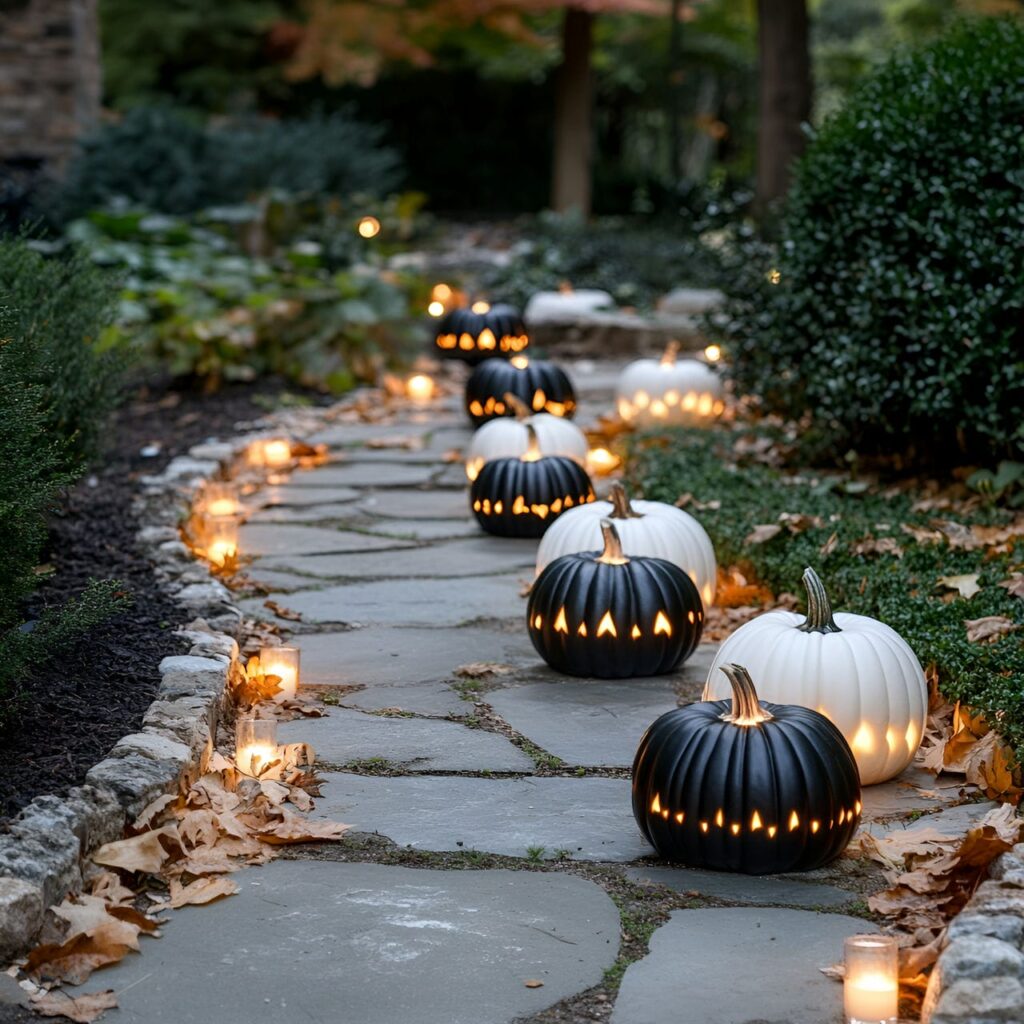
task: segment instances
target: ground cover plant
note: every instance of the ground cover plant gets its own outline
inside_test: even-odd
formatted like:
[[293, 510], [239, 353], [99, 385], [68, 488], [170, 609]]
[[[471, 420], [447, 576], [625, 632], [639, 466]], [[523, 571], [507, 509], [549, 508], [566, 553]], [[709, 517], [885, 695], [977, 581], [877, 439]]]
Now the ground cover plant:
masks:
[[893, 484], [816, 471], [786, 472], [767, 461], [779, 451], [774, 440], [744, 427], [723, 426], [709, 431], [683, 430], [636, 440], [630, 473], [647, 498], [679, 503], [697, 514], [713, 540], [720, 564], [739, 567], [750, 582], [765, 586], [775, 595], [798, 594], [803, 568], [813, 565], [821, 576], [837, 609], [869, 615], [888, 623], [908, 641], [925, 667], [934, 666], [941, 693], [982, 715], [1012, 746], [1016, 762], [1024, 756], [1024, 655], [1020, 632], [1024, 624], [1024, 574], [1021, 570], [1021, 550], [1024, 546], [1024, 517], [961, 485], [943, 489], [919, 481]]

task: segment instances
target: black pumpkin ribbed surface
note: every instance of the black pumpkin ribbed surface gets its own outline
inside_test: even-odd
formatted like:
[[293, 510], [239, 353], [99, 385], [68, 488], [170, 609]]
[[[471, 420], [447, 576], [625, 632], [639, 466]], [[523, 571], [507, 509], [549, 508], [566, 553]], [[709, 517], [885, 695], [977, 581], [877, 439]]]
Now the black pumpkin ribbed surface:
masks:
[[518, 310], [506, 304], [497, 304], [482, 312], [475, 312], [471, 307], [462, 307], [451, 310], [438, 324], [435, 340], [435, 351], [446, 358], [457, 359], [472, 365], [494, 357], [507, 359], [524, 350], [530, 341]]
[[841, 853], [855, 833], [861, 812], [859, 776], [854, 758], [840, 731], [820, 713], [798, 706], [760, 703], [774, 718], [755, 725], [738, 725], [721, 719], [732, 707], [728, 700], [697, 703], [665, 713], [650, 726], [640, 743], [633, 767], [633, 812], [642, 832], [663, 858], [692, 867], [757, 874], [809, 870], [829, 862]]
[[465, 386], [465, 404], [467, 413], [474, 424], [478, 426], [492, 419], [515, 414], [505, 401], [505, 394], [510, 393], [517, 397], [533, 412], [544, 412], [571, 419], [576, 411], [576, 395], [569, 378], [560, 367], [547, 361], [518, 357], [512, 360], [490, 359], [475, 368]]
[[535, 649], [550, 666], [566, 674], [611, 678], [657, 675], [672, 671], [693, 652], [702, 634], [704, 614], [699, 593], [687, 574], [671, 562], [656, 558], [632, 557], [624, 565], [601, 562], [601, 551], [562, 556], [549, 564], [533, 584], [528, 603], [527, 626]]
[[477, 520], [485, 531], [499, 536], [539, 538], [563, 510], [596, 500], [592, 485], [587, 472], [571, 459], [561, 456], [545, 456], [532, 461], [510, 458], [493, 460], [484, 464], [470, 488], [470, 505]]

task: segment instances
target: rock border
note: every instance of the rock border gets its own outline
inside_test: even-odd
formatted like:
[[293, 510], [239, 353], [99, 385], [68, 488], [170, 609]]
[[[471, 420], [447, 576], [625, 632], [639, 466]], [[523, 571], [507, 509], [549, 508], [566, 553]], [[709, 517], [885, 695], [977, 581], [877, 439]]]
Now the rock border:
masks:
[[218, 723], [223, 711], [231, 666], [240, 655], [236, 637], [244, 618], [229, 589], [217, 581], [181, 540], [180, 528], [197, 493], [204, 484], [235, 464], [252, 440], [278, 431], [296, 439], [320, 427], [322, 410], [292, 410], [239, 426], [244, 432], [230, 442], [208, 442], [191, 447], [186, 455], [173, 458], [159, 475], [144, 477], [133, 506], [141, 526], [135, 537], [142, 553], [152, 561], [155, 585], [167, 591], [193, 621], [176, 632], [191, 644], [188, 654], [164, 658], [159, 667], [161, 679], [157, 695], [145, 713], [140, 730], [122, 737], [104, 759], [87, 771], [85, 783], [62, 796], [46, 795], [35, 798], [9, 823], [0, 838], [0, 959], [10, 961], [31, 947], [42, 928], [47, 910], [81, 887], [83, 862], [101, 845], [122, 837], [125, 829], [149, 803], [163, 794], [176, 792], [183, 775], [202, 766], [212, 751]]

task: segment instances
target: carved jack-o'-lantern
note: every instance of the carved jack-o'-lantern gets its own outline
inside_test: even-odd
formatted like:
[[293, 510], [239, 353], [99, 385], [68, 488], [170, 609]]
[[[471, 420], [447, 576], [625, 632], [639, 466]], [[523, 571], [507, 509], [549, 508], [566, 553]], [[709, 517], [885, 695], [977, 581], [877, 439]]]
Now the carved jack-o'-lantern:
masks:
[[702, 631], [704, 614], [699, 595], [690, 578], [677, 565], [657, 558], [625, 557], [615, 526], [607, 519], [601, 522], [604, 550], [565, 555], [549, 564], [534, 582], [528, 602], [527, 625], [533, 645], [548, 664], [566, 674], [607, 678], [623, 678], [669, 673], [695, 649]]
[[693, 425], [708, 421], [720, 415], [724, 409], [721, 380], [715, 370], [703, 362], [693, 359], [677, 359], [678, 344], [673, 342], [667, 348], [661, 359], [641, 359], [628, 364], [621, 373], [616, 388], [617, 411], [622, 419], [640, 426], [665, 425]]
[[861, 811], [860, 786], [855, 759], [840, 731], [824, 716], [803, 706], [760, 703], [749, 673], [737, 664], [722, 665], [733, 692], [732, 701], [699, 702], [665, 713], [650, 726], [640, 743], [633, 767], [633, 812], [641, 830], [663, 858], [690, 866], [756, 874], [814, 869], [837, 857], [855, 834]]
[[538, 538], [563, 511], [595, 500], [592, 484], [585, 470], [576, 462], [564, 456], [544, 456], [539, 449], [536, 431], [528, 425], [528, 450], [518, 458], [501, 458], [484, 463], [470, 489], [470, 502], [473, 513], [483, 529], [498, 536]]
[[515, 410], [504, 401], [507, 393], [515, 394], [532, 412], [545, 412], [559, 417], [572, 418], [576, 408], [576, 396], [570, 380], [563, 370], [551, 363], [543, 360], [532, 360], [525, 356], [515, 356], [511, 360], [489, 359], [475, 368], [465, 386], [465, 401], [467, 413], [476, 426], [495, 418], [515, 415]]
[[828, 717], [841, 731], [853, 750], [864, 786], [892, 779], [910, 763], [923, 737], [928, 701], [924, 671], [910, 646], [889, 626], [865, 615], [833, 613], [826, 591], [817, 574], [808, 567], [802, 576], [808, 597], [806, 618], [790, 611], [769, 611], [742, 625], [724, 641], [711, 668], [703, 698], [714, 699], [724, 696], [718, 665], [726, 661], [742, 661], [756, 676], [761, 694], [767, 699], [812, 707]]
[[513, 410], [514, 417], [500, 417], [483, 424], [474, 434], [469, 445], [465, 466], [467, 476], [470, 481], [475, 479], [484, 463], [499, 458], [518, 458], [529, 450], [529, 428], [534, 429], [541, 454], [567, 456], [585, 467], [589, 450], [587, 438], [583, 431], [569, 420], [546, 413], [534, 413], [515, 395], [508, 393], [504, 397], [506, 405]]
[[469, 307], [458, 307], [448, 312], [438, 325], [435, 340], [435, 350], [442, 356], [461, 360], [473, 365], [491, 357], [509, 357], [524, 350], [529, 345], [529, 339], [518, 310], [503, 304], [490, 305], [485, 302], [477, 302]]

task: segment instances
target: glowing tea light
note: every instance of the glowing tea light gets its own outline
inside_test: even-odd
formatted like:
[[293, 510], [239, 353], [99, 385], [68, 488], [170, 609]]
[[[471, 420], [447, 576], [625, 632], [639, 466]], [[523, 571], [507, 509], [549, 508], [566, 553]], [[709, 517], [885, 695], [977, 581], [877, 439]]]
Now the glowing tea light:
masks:
[[491, 306], [488, 302], [480, 300], [481, 301], [474, 302], [471, 307], [472, 312], [478, 314], [484, 314], [490, 311]]
[[274, 699], [280, 701], [295, 698], [298, 689], [300, 674], [300, 652], [298, 648], [285, 646], [265, 646], [260, 649], [259, 655], [260, 667], [263, 674], [281, 677], [280, 688]]
[[205, 523], [205, 527], [208, 539], [206, 546], [206, 555], [209, 561], [215, 565], [222, 567], [238, 554], [238, 519], [234, 516], [207, 516]]
[[370, 216], [364, 216], [359, 221], [357, 225], [357, 230], [360, 236], [365, 239], [370, 239], [378, 235], [381, 230], [381, 223], [376, 217]]
[[722, 354], [721, 347], [716, 344], [710, 344], [704, 348], [704, 357], [710, 362], [716, 362], [720, 361]]
[[244, 774], [258, 777], [278, 756], [277, 733], [277, 721], [272, 719], [239, 718], [236, 723], [236, 749], [235, 760], [236, 768]]
[[237, 489], [233, 483], [215, 481], [207, 484], [203, 492], [202, 509], [205, 514], [211, 517], [226, 517], [239, 515], [240, 507]]
[[621, 465], [621, 459], [606, 448], [600, 447], [589, 450], [586, 459], [587, 470], [593, 476], [605, 476], [611, 473]]
[[898, 954], [896, 938], [872, 934], [862, 934], [847, 938], [844, 945], [845, 972], [844, 983], [844, 1014], [848, 1024], [885, 1024], [896, 1019], [898, 1011]]
[[445, 312], [445, 307], [444, 303], [438, 300], [432, 300], [428, 305], [427, 310], [429, 315], [436, 318], [441, 317]]
[[267, 438], [254, 440], [250, 446], [248, 460], [250, 465], [261, 466], [271, 469], [285, 469], [290, 467], [292, 463], [292, 455], [291, 442], [285, 438]]
[[406, 384], [406, 391], [408, 396], [412, 399], [419, 401], [427, 401], [434, 397], [436, 389], [433, 379], [429, 376], [425, 374], [414, 374], [407, 379]]

